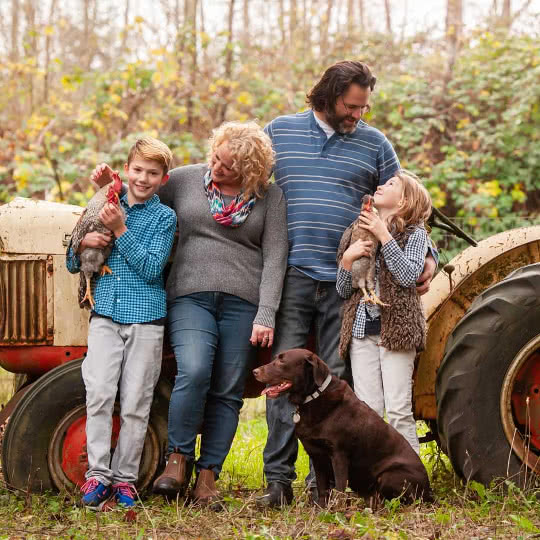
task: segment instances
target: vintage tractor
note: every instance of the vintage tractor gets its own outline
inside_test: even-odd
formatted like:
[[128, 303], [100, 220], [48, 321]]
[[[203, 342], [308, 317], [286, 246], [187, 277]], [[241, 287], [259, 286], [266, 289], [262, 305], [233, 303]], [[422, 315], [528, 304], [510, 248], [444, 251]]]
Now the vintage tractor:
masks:
[[[414, 411], [417, 418], [426, 420], [460, 476], [486, 483], [496, 477], [509, 477], [521, 485], [540, 476], [540, 225], [500, 233], [459, 254], [434, 279], [429, 293], [423, 297], [429, 328], [427, 348], [419, 355], [414, 384]], [[18, 198], [0, 208], [0, 366], [18, 375], [18, 390], [0, 413], [0, 427], [6, 422], [2, 445], [2, 469], [6, 483], [18, 488], [38, 490], [69, 488], [82, 483], [87, 465], [85, 442], [85, 392], [80, 368], [86, 349], [88, 313], [77, 306], [78, 276], [70, 275], [65, 268], [65, 251], [71, 232], [83, 209], [75, 206]], [[141, 465], [139, 489], [148, 486], [162, 464], [166, 444], [168, 403], [175, 369], [170, 350], [164, 353], [162, 375], [156, 389]], [[245, 397], [255, 397], [261, 391], [254, 379], [249, 379]], [[115, 415], [111, 445], [115, 445], [120, 422]], [[268, 361], [268, 353], [259, 352], [257, 363]]]

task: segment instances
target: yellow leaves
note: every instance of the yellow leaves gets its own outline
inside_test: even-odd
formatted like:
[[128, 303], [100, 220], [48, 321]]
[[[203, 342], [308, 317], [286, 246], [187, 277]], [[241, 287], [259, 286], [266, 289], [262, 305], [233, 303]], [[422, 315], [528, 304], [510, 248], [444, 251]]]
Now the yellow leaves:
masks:
[[464, 117], [466, 118], [462, 118], [457, 124], [457, 129], [462, 129], [468, 125], [470, 124], [470, 118], [468, 117]]
[[498, 209], [496, 206], [492, 206], [489, 210], [488, 213], [488, 217], [494, 218], [498, 217]]
[[137, 24], [141, 24], [145, 22], [145, 19], [141, 16], [137, 16], [134, 18], [134, 22]]
[[478, 189], [478, 193], [482, 195], [486, 195], [490, 197], [495, 198], [499, 196], [502, 192], [498, 180], [495, 179], [490, 181], [481, 183]]
[[13, 173], [13, 177], [16, 182], [18, 191], [24, 189], [27, 185], [32, 173], [32, 167], [27, 163], [21, 162], [15, 169]]
[[238, 94], [238, 95], [236, 99], [238, 103], [242, 105], [251, 106], [253, 103], [253, 97], [249, 92], [243, 91]]
[[438, 186], [430, 186], [429, 190], [432, 200], [433, 206], [437, 208], [441, 208], [445, 206], [447, 198], [447, 194]]
[[521, 185], [520, 184], [516, 184], [513, 188], [510, 193], [513, 200], [519, 203], [521, 203], [525, 202], [526, 198], [527, 197], [525, 192], [521, 189]]
[[47, 36], [52, 36], [54, 33], [54, 27], [52, 26], [45, 26], [44, 29], [44, 34]]
[[162, 72], [160, 71], [155, 71], [152, 76], [152, 82], [155, 86], [159, 86], [161, 83], [163, 79]]

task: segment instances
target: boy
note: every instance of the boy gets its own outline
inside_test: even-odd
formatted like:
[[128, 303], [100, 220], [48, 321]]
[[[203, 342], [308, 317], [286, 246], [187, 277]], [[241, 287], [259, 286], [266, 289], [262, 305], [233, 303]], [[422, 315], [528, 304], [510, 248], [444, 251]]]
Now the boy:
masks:
[[[86, 427], [88, 462], [87, 481], [81, 488], [83, 505], [99, 510], [112, 495], [117, 503], [130, 507], [135, 504], [135, 488], [154, 390], [160, 373], [166, 302], [162, 271], [171, 250], [176, 226], [176, 213], [160, 203], [156, 192], [167, 180], [173, 153], [160, 141], [147, 137], [137, 141], [130, 151], [124, 168], [128, 181], [128, 192], [120, 198], [119, 207], [107, 203], [98, 216], [115, 238], [114, 247], [106, 263], [113, 273], [97, 278], [94, 297], [95, 303], [90, 318], [87, 355], [81, 368], [86, 390], [87, 420]], [[116, 448], [111, 463], [110, 454], [113, 409], [118, 389], [120, 393], [121, 426]], [[93, 232], [86, 234], [78, 251], [88, 247], [102, 247], [110, 241], [108, 235]], [[69, 247], [66, 261], [68, 270], [74, 274], [80, 270], [80, 257]], [[112, 169], [101, 164], [93, 172], [92, 179], [110, 175]]]

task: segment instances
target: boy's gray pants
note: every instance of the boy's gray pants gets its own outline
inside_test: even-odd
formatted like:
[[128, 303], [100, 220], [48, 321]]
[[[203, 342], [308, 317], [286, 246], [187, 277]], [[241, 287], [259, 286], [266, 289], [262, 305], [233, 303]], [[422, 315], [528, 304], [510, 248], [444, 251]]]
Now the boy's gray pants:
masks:
[[[107, 318], [93, 316], [90, 322], [88, 340], [88, 353], [82, 365], [82, 374], [86, 389], [87, 422], [86, 427], [88, 462], [89, 467], [85, 478], [94, 478], [106, 485], [124, 482], [133, 484], [137, 481], [139, 468], [155, 386], [158, 380], [161, 367], [164, 327], [150, 324], [119, 324]], [[118, 389], [120, 393], [120, 431], [112, 462], [110, 458], [113, 409]]]

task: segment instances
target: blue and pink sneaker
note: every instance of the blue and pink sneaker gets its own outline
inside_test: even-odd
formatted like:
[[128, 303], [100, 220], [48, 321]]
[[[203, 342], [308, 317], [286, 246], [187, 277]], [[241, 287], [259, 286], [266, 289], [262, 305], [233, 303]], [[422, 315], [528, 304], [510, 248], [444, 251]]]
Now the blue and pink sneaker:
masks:
[[124, 482], [120, 482], [122, 483], [117, 483], [112, 486], [114, 498], [117, 504], [122, 505], [127, 508], [130, 508], [134, 506], [137, 495], [137, 492], [135, 488], [132, 484]]
[[106, 486], [95, 478], [89, 478], [81, 488], [81, 492], [83, 493], [82, 501], [83, 505], [91, 509], [99, 510], [102, 506], [110, 497], [112, 493], [112, 490], [110, 486]]

